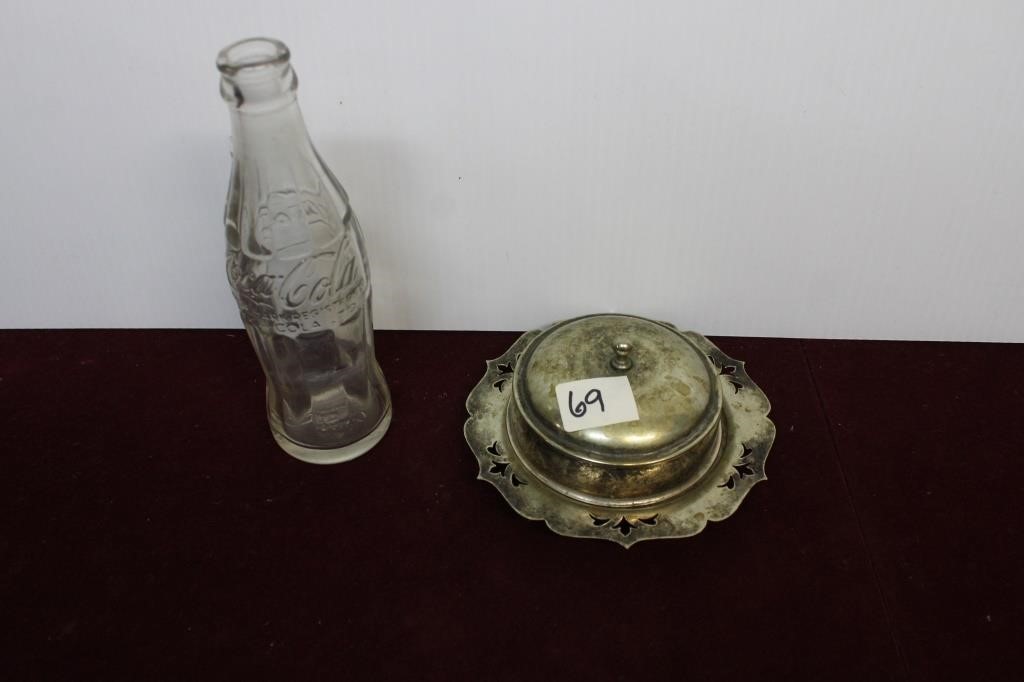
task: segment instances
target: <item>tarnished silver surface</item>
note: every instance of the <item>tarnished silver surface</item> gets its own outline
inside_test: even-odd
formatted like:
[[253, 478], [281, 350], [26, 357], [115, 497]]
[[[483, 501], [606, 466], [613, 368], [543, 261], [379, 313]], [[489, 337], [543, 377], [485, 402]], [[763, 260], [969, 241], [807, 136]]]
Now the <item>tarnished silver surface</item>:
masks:
[[[644, 539], [684, 537], [700, 532], [708, 522], [731, 516], [754, 483], [764, 479], [764, 462], [775, 435], [766, 396], [748, 377], [741, 362], [731, 359], [697, 332], [681, 332], [669, 324], [626, 315], [594, 315], [570, 320], [522, 335], [504, 355], [488, 362], [487, 373], [468, 397], [465, 436], [480, 464], [480, 478], [493, 483], [517, 512], [529, 519], [542, 520], [554, 531], [567, 536], [601, 538], [627, 546]], [[568, 433], [563, 430], [553, 388], [563, 382], [619, 374], [629, 377], [640, 420]]]

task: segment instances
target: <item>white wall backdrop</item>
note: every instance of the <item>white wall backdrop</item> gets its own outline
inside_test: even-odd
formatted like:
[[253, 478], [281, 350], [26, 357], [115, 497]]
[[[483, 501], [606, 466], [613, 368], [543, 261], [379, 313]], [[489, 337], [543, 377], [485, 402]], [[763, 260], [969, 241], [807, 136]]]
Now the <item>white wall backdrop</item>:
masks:
[[220, 47], [244, 36], [270, 34], [289, 43], [300, 80], [299, 98], [315, 143], [348, 190], [365, 229], [373, 268], [377, 328], [523, 329], [591, 311], [629, 311], [715, 334], [1024, 341], [1024, 3], [1013, 0], [587, 2], [366, 2], [271, 0], [132, 2], [119, 0], [7, 2], [0, 23], [3, 96], [0, 112], [0, 187], [5, 219], [0, 231], [0, 327], [238, 327], [238, 317], [224, 276], [221, 216], [229, 166], [229, 125], [213, 61]]

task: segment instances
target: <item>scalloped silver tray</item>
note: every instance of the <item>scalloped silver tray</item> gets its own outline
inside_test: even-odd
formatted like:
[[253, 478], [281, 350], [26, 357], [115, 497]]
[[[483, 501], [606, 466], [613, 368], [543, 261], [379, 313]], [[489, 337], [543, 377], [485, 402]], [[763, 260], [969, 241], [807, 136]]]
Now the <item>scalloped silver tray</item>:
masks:
[[557, 492], [531, 476], [511, 444], [506, 427], [506, 412], [512, 399], [512, 381], [519, 356], [542, 330], [535, 330], [522, 335], [501, 357], [488, 361], [485, 375], [469, 395], [466, 405], [470, 416], [464, 427], [465, 437], [479, 464], [479, 478], [493, 484], [517, 513], [528, 519], [544, 521], [553, 532], [570, 537], [606, 539], [627, 547], [642, 540], [687, 537], [701, 532], [709, 521], [720, 521], [733, 514], [754, 484], [765, 479], [765, 460], [775, 437], [775, 426], [768, 417], [770, 405], [766, 396], [747, 375], [743, 363], [729, 357], [703, 336], [694, 332], [681, 332], [711, 359], [724, 394], [722, 418], [725, 426], [722, 446], [707, 473], [692, 487], [678, 497], [649, 508], [629, 509], [596, 507], [581, 503]]

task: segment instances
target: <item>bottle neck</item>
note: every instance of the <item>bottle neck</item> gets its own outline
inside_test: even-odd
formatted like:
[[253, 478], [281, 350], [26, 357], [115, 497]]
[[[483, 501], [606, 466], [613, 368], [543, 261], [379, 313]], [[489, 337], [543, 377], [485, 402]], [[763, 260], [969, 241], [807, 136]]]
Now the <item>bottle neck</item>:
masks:
[[258, 114], [272, 112], [294, 102], [298, 83], [297, 77], [289, 62], [285, 60], [283, 63], [257, 67], [247, 66], [240, 67], [233, 71], [223, 69], [220, 84], [221, 95], [231, 108], [249, 114]]
[[315, 152], [296, 99], [293, 92], [286, 101], [278, 102], [275, 108], [265, 108], [260, 111], [248, 111], [243, 107], [232, 107], [230, 113], [231, 119], [233, 156], [237, 162], [247, 161], [274, 160], [279, 163], [293, 157], [315, 158]]
[[247, 167], [264, 180], [271, 176], [282, 182], [291, 176], [296, 183], [316, 165], [316, 156], [296, 100], [297, 78], [291, 66], [289, 50], [282, 42], [266, 38], [253, 38], [234, 43], [220, 52], [216, 63], [221, 74], [220, 91], [228, 106], [231, 117], [233, 154], [236, 164]]

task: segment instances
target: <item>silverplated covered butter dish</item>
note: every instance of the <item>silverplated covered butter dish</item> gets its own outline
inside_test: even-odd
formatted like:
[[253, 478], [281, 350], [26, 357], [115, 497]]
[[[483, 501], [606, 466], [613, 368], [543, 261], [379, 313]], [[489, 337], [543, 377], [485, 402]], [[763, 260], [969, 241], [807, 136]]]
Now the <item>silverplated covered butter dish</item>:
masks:
[[622, 314], [601, 314], [576, 318], [524, 334], [499, 358], [489, 361], [486, 373], [467, 399], [466, 440], [479, 461], [479, 478], [494, 484], [516, 511], [527, 519], [542, 520], [556, 533], [574, 537], [607, 539], [626, 546], [645, 539], [686, 537], [700, 532], [709, 520], [721, 520], [731, 515], [754, 484], [765, 479], [764, 463], [775, 436], [768, 399], [745, 373], [743, 363], [729, 357], [699, 333], [681, 331], [670, 324]]

